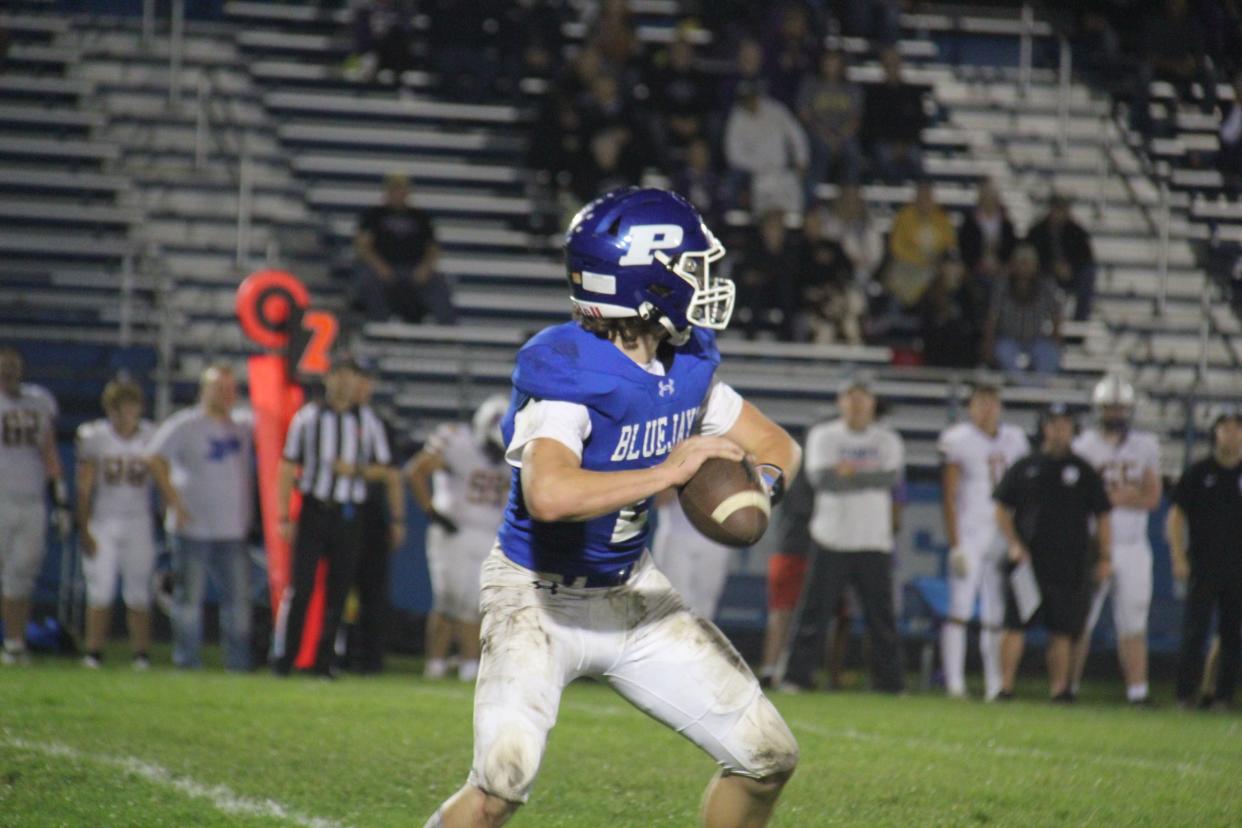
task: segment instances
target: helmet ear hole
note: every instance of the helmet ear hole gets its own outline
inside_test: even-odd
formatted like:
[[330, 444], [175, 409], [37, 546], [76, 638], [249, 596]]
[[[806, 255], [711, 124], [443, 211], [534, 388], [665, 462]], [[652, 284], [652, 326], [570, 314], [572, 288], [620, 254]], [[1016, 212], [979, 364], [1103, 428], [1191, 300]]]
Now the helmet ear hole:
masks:
[[656, 283], [652, 283], [647, 286], [648, 291], [661, 299], [666, 298], [672, 294], [672, 289], [664, 285]]

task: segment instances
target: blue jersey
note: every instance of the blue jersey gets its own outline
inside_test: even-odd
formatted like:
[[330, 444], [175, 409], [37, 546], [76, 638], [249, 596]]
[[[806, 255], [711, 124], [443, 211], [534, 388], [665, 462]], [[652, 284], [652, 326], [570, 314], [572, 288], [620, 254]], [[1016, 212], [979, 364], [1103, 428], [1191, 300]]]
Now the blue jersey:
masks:
[[[543, 330], [519, 350], [513, 375], [513, 397], [502, 426], [506, 445], [513, 440], [515, 415], [531, 400], [565, 401], [586, 406], [592, 427], [583, 447], [581, 468], [603, 472], [648, 468], [661, 463], [675, 444], [690, 436], [710, 390], [719, 357], [713, 332], [695, 327], [689, 343], [677, 349], [664, 377], [649, 373], [613, 345], [571, 322]], [[518, 469], [513, 470], [508, 504], [499, 533], [500, 548], [512, 561], [534, 570], [557, 573], [571, 578], [614, 573], [636, 562], [648, 543], [648, 499], [607, 515], [582, 522], [539, 522], [527, 513]]]

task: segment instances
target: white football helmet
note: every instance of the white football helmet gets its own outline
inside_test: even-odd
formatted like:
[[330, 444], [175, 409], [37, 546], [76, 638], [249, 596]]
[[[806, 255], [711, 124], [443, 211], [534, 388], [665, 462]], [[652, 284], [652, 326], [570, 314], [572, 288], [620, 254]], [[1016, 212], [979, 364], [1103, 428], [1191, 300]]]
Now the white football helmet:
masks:
[[1136, 395], [1133, 385], [1117, 372], [1109, 372], [1093, 388], [1091, 401], [1098, 422], [1103, 429], [1111, 431], [1122, 431], [1128, 428], [1135, 405]]
[[504, 440], [501, 429], [501, 423], [508, 408], [509, 398], [498, 394], [489, 397], [480, 404], [472, 418], [472, 431], [477, 444], [482, 447], [491, 444], [503, 451], [505, 447]]

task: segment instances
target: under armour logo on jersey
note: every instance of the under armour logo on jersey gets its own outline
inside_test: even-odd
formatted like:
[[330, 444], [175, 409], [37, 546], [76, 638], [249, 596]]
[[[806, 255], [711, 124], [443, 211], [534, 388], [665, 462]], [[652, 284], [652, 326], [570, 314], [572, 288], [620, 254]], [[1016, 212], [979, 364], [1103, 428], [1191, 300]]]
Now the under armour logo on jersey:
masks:
[[556, 595], [558, 592], [558, 585], [556, 582], [544, 580], [533, 580], [532, 584], [536, 590], [544, 589], [548, 589], [552, 595]]
[[630, 228], [628, 252], [618, 261], [621, 266], [640, 265], [650, 265], [654, 260], [654, 251], [675, 248], [682, 244], [684, 233], [682, 226], [671, 224], [656, 224], [654, 225], [639, 225]]
[[670, 396], [674, 393], [675, 387], [674, 380], [670, 378], [670, 379], [658, 382], [659, 391], [658, 392], [660, 397]]
[[227, 438], [221, 439], [210, 438], [207, 459], [212, 462], [225, 460], [229, 455], [241, 452], [241, 441], [237, 436], [232, 436]]

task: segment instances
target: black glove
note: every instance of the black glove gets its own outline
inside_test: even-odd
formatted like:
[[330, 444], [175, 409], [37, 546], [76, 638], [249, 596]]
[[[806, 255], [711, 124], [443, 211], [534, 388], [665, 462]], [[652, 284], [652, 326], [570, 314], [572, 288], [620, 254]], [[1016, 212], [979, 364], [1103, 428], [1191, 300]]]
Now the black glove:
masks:
[[443, 530], [449, 534], [456, 534], [459, 528], [453, 520], [437, 511], [434, 510], [430, 513], [429, 518], [433, 524], [440, 526]]

